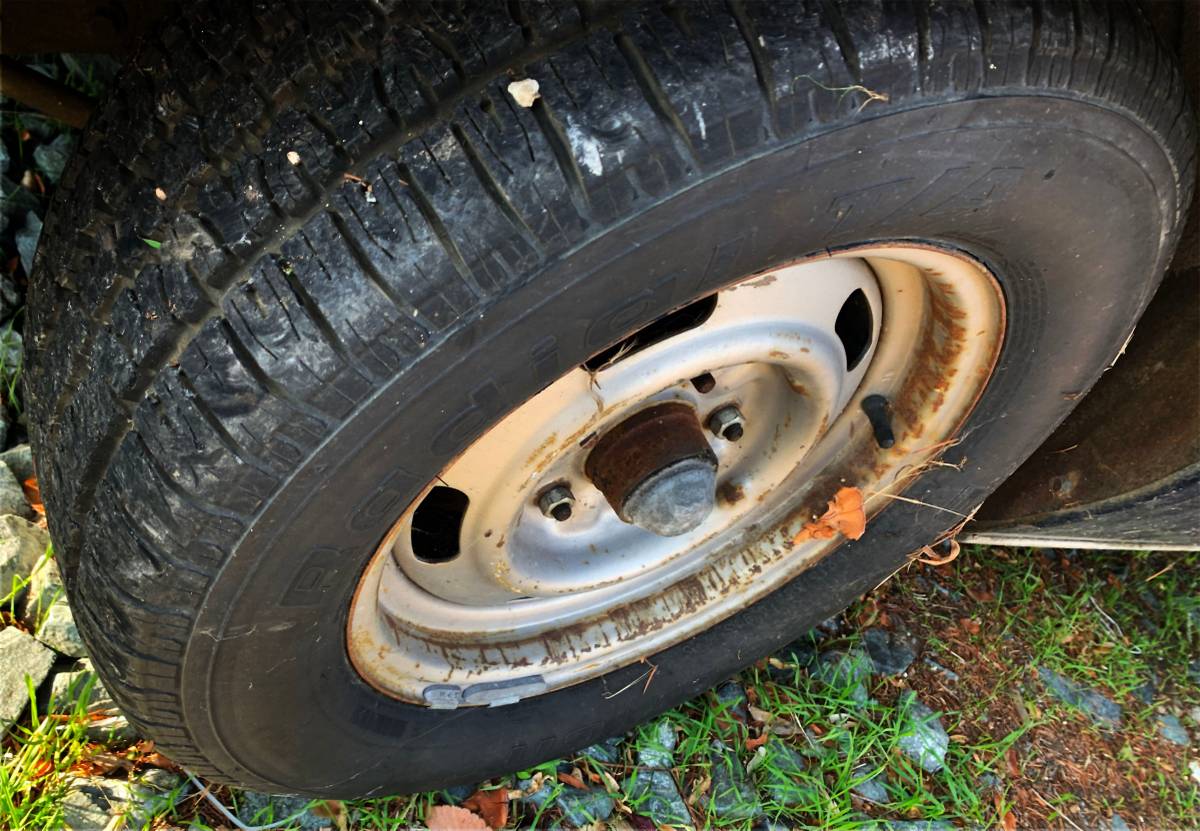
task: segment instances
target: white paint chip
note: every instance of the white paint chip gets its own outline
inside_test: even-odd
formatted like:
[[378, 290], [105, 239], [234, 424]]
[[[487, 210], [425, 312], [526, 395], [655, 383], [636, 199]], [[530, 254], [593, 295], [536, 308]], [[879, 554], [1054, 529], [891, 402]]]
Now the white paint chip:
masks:
[[299, 153], [295, 151], [288, 151], [286, 155], [288, 162], [294, 166], [300, 164], [301, 159]]
[[539, 90], [540, 86], [537, 80], [530, 78], [512, 82], [507, 86], [507, 90], [510, 95], [518, 105], [524, 108], [528, 108], [532, 106], [533, 102], [540, 97]]

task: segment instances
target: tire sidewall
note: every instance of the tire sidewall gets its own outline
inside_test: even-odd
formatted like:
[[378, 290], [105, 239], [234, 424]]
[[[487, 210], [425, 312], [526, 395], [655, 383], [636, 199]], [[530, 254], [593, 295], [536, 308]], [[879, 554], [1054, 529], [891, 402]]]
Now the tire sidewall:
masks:
[[651, 688], [610, 695], [642, 672], [636, 667], [502, 708], [434, 711], [394, 701], [365, 685], [347, 661], [345, 618], [360, 575], [383, 535], [419, 490], [480, 432], [571, 367], [670, 309], [772, 266], [843, 246], [900, 238], [953, 246], [987, 263], [1003, 285], [1008, 321], [1004, 348], [992, 380], [947, 459], [963, 470], [938, 469], [921, 477], [908, 494], [930, 504], [967, 514], [1035, 448], [1109, 363], [1150, 296], [1163, 264], [1174, 194], [1156, 192], [1154, 183], [1175, 181], [1161, 150], [1140, 126], [1111, 111], [1061, 98], [1013, 97], [949, 103], [888, 115], [787, 145], [723, 171], [643, 211], [557, 259], [452, 331], [357, 411], [265, 506], [217, 576], [199, 613], [180, 673], [188, 729], [225, 772], [261, 787], [333, 797], [421, 789], [507, 772], [577, 749], [686, 699], [795, 637], [900, 567], [907, 555], [956, 522], [950, 513], [896, 503], [871, 520], [864, 538], [848, 544], [770, 596], [709, 630], [651, 658], [657, 668]]

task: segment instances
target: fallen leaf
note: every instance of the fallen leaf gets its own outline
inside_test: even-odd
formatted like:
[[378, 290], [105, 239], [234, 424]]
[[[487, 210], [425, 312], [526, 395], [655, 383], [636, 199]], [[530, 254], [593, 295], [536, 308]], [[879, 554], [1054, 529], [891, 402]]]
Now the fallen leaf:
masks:
[[756, 723], [765, 724], [772, 722], [777, 716], [773, 713], [757, 707], [751, 704], [748, 708], [749, 713], [751, 717]]
[[314, 815], [331, 819], [338, 831], [347, 831], [348, 825], [347, 813], [344, 804], [338, 800], [327, 800], [314, 806], [311, 810]]
[[507, 825], [509, 809], [508, 795], [505, 789], [498, 788], [490, 790], [478, 790], [462, 803], [462, 807], [475, 812], [482, 817], [489, 827], [493, 829], [499, 829]]
[[831, 539], [839, 532], [849, 539], [854, 540], [861, 538], [865, 531], [866, 520], [861, 490], [854, 487], [843, 487], [838, 490], [828, 504], [828, 509], [820, 518], [803, 526], [793, 539], [793, 545], [811, 539]]
[[540, 83], [534, 79], [528, 78], [512, 82], [507, 87], [507, 91], [521, 108], [529, 108], [540, 96]]
[[748, 739], [746, 740], [745, 744], [746, 750], [756, 750], [764, 745], [767, 741], [769, 737], [770, 733], [763, 733], [757, 737]]
[[430, 831], [486, 831], [490, 827], [481, 817], [464, 808], [444, 805], [430, 807], [426, 813], [425, 822]]
[[562, 783], [581, 790], [586, 790], [586, 785], [580, 778], [569, 773], [563, 773], [561, 772], [557, 774], [558, 780]]
[[53, 765], [49, 760], [41, 759], [30, 767], [29, 776], [30, 779], [38, 779], [50, 773], [55, 769]]
[[45, 510], [40, 493], [40, 487], [36, 477], [32, 477], [22, 482], [22, 487], [27, 500], [33, 510], [40, 516], [45, 516]]

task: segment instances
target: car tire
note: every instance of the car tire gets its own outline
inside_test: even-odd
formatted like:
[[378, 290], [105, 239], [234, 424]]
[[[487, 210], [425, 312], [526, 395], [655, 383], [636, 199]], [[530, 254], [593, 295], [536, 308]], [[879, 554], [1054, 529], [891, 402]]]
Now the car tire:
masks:
[[[520, 3], [475, 6], [197, 4], [180, 11], [137, 54], [92, 122], [55, 198], [31, 286], [27, 390], [41, 485], [72, 608], [101, 678], [134, 725], [189, 770], [217, 782], [331, 798], [409, 791], [479, 780], [571, 752], [681, 702], [783, 644], [875, 585], [968, 514], [1037, 446], [1114, 359], [1153, 292], [1171, 253], [1195, 176], [1195, 124], [1172, 63], [1136, 9], [1110, 4], [889, 4], [567, 5]], [[684, 303], [782, 263], [881, 240], [906, 240], [961, 252], [986, 266], [1003, 290], [1006, 334], [991, 378], [945, 459], [868, 522], [867, 531], [745, 609], [655, 654], [652, 684], [638, 664], [504, 706], [439, 710], [391, 698], [364, 681], [347, 654], [347, 614], [364, 569], [398, 515], [471, 439], [565, 371]], [[512, 83], [536, 79], [539, 96], [525, 107]]]

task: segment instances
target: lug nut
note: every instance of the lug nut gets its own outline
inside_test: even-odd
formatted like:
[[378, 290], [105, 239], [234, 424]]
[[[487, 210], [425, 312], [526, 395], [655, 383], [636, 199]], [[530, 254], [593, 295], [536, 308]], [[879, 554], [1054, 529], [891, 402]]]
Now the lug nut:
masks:
[[551, 486], [542, 492], [538, 498], [538, 505], [544, 516], [563, 523], [571, 517], [575, 499], [569, 487], [561, 484]]
[[739, 409], [734, 405], [727, 405], [716, 410], [710, 415], [707, 423], [710, 430], [719, 437], [730, 442], [738, 442], [744, 435], [745, 421]]

